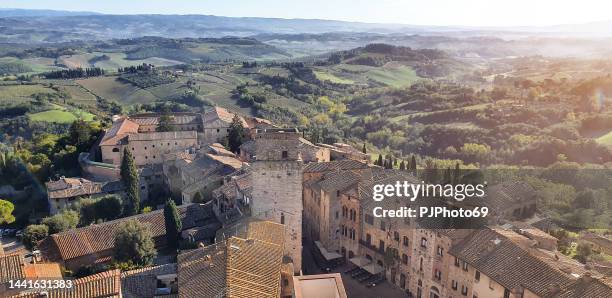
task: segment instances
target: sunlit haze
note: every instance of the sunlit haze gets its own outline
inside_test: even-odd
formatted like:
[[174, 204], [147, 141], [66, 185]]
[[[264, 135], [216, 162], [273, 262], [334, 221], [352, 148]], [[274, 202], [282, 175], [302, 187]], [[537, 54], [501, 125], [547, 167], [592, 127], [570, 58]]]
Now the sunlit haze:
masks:
[[77, 11], [90, 11], [111, 14], [207, 14], [237, 17], [261, 17], [323, 19], [384, 23], [394, 23], [424, 25], [504, 26], [540, 26], [592, 22], [612, 19], [612, 2], [603, 0], [585, 0], [581, 1], [557, 0], [516, 0], [512, 1], [490, 0], [431, 0], [427, 1], [407, 0], [313, 0], [305, 1], [265, 0], [253, 1], [245, 0], [201, 1], [193, 0], [173, 1], [151, 0], [113, 0], [101, 1], [55, 0], [25, 1], [21, 0], [3, 0], [0, 7], [5, 8], [45, 9]]

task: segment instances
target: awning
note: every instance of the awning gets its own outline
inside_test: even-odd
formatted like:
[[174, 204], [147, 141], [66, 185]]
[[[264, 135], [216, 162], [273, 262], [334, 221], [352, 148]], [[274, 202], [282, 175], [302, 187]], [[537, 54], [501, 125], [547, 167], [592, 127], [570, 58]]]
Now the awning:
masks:
[[335, 259], [342, 258], [342, 255], [339, 254], [335, 252], [329, 252], [319, 241], [315, 241], [315, 244], [320, 252], [326, 260], [326, 261], [330, 261]]
[[374, 275], [381, 273], [384, 269], [384, 268], [376, 264], [372, 263], [371, 264], [364, 266], [363, 269], [367, 271], [371, 274]]
[[356, 257], [349, 259], [350, 262], [359, 267], [362, 267], [372, 262], [368, 259], [362, 256], [359, 257]]

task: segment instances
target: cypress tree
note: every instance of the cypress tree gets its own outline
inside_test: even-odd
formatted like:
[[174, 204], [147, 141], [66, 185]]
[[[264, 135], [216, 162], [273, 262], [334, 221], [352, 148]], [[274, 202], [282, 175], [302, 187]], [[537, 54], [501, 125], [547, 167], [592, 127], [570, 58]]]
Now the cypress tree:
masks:
[[383, 165], [383, 158], [381, 153], [378, 157], [377, 162], [375, 164], [382, 167]]
[[411, 158], [410, 166], [410, 170], [415, 174], [416, 174], [417, 164], [416, 159], [414, 155], [412, 155]]
[[400, 161], [399, 170], [403, 171], [407, 168], [405, 166], [405, 162], [403, 160], [401, 162]]
[[228, 135], [228, 146], [231, 152], [238, 153], [239, 149], [243, 142], [245, 137], [244, 131], [244, 127], [240, 118], [236, 113], [233, 118], [232, 122], [230, 125]]
[[125, 147], [123, 154], [120, 170], [120, 175], [124, 186], [126, 190], [126, 200], [125, 215], [129, 216], [134, 215], [139, 213], [140, 203], [139, 185], [137, 172], [133, 157], [130, 151]]
[[367, 154], [366, 145], [364, 142], [362, 149], [362, 153]]
[[175, 202], [169, 198], [164, 207], [164, 214], [166, 233], [166, 238], [168, 247], [175, 250], [179, 247], [180, 234], [182, 229], [182, 223]]

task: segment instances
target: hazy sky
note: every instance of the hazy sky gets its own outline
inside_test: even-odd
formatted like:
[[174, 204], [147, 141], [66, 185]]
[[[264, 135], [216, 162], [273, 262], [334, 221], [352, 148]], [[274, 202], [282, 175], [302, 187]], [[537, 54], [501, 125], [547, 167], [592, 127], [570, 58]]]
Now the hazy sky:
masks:
[[161, 14], [206, 14], [241, 17], [248, 16], [258, 17], [307, 18], [427, 25], [456, 25], [501, 26], [569, 24], [608, 20], [612, 19], [612, 1], [608, 0], [217, 0], [100, 0], [96, 1], [86, 0], [0, 0], [0, 8], [11, 8], [50, 9], [78, 11], [91, 11], [114, 14], [138, 14], [142, 13]]

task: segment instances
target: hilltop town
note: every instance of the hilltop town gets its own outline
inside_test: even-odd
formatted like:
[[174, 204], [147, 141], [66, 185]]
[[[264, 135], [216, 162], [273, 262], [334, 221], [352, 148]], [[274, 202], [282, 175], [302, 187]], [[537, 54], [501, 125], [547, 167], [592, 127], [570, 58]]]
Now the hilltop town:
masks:
[[[326, 1], [324, 6], [310, 1], [277, 1], [273, 10], [263, 1], [195, 1], [184, 5], [166, 1], [107, 1], [103, 5], [92, 1], [12, 1], [13, 5], [64, 10], [5, 9], [0, 2], [0, 298], [348, 298], [579, 298], [612, 297], [612, 40], [611, 21], [537, 27], [443, 26], [358, 22], [398, 14], [400, 20], [446, 23], [458, 16], [470, 22], [498, 21], [543, 23], [560, 12], [595, 21], [602, 5], [544, 0], [526, 8], [511, 1], [484, 1], [488, 5], [436, 5], [423, 1]], [[246, 13], [247, 18], [208, 15], [214, 6], [233, 14]], [[72, 10], [80, 7], [104, 8], [119, 14]], [[336, 13], [352, 22], [320, 19]], [[308, 15], [315, 19], [284, 19], [293, 13]], [[257, 17], [259, 8], [273, 18]], [[364, 16], [351, 15], [361, 9]]]
[[[162, 192], [174, 200], [181, 225], [179, 240], [171, 238], [165, 211], [155, 210], [58, 232], [41, 239], [27, 261], [21, 254], [2, 254], [0, 258], [3, 292], [5, 297], [319, 297], [372, 297], [381, 293], [403, 297], [603, 297], [612, 293], [609, 269], [585, 265], [558, 252], [558, 239], [548, 233], [546, 221], [536, 218], [534, 189], [523, 182], [509, 182], [489, 187], [489, 196], [497, 208], [496, 219], [477, 229], [431, 228], [413, 219], [372, 217], [372, 185], [379, 183], [417, 179], [417, 172], [385, 168], [372, 163], [369, 154], [345, 144], [312, 144], [296, 128], [280, 128], [270, 121], [240, 115], [216, 106], [202, 113], [140, 114], [113, 117], [112, 125], [89, 151], [78, 155], [84, 177], [64, 177], [46, 183], [51, 215], [62, 214], [80, 200], [114, 195], [126, 199], [130, 191], [121, 178], [125, 155], [130, 157], [136, 170], [139, 196], [142, 203], [156, 198]], [[122, 270], [115, 267], [117, 234], [124, 224], [133, 221], [146, 225], [158, 254], [152, 263]], [[91, 272], [73, 280], [72, 288], [59, 288], [42, 291], [11, 286], [9, 280], [42, 279], [63, 279], [68, 272], [84, 272]], [[239, 127], [244, 137], [236, 153], [223, 145], [234, 127]], [[383, 202], [388, 208], [400, 208], [406, 202], [388, 199]]]

